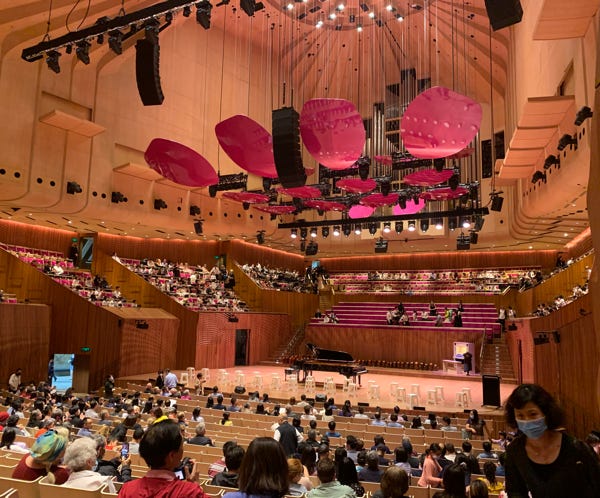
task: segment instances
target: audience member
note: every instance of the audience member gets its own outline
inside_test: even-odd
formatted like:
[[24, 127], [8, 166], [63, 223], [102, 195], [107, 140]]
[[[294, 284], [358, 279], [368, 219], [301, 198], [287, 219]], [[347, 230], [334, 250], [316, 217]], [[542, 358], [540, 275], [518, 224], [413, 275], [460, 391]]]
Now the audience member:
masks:
[[24, 455], [15, 468], [12, 474], [12, 478], [30, 481], [33, 481], [42, 476], [48, 476], [48, 482], [52, 484], [63, 484], [68, 478], [69, 474], [67, 470], [59, 465], [67, 446], [68, 440], [68, 430], [61, 428], [54, 430], [49, 430], [38, 437], [32, 446], [28, 455]]
[[116, 491], [111, 477], [103, 476], [92, 469], [96, 467], [97, 456], [96, 447], [96, 443], [92, 438], [86, 437], [82, 437], [69, 444], [65, 452], [63, 462], [70, 474], [63, 486], [81, 489], [96, 490], [107, 483], [109, 492], [115, 493]]
[[236, 445], [229, 446], [225, 456], [225, 463], [226, 469], [225, 469], [218, 473], [212, 478], [211, 485], [214, 485], [226, 487], [237, 488], [238, 484], [239, 471], [245, 452], [244, 448], [236, 444]]
[[356, 492], [349, 486], [343, 485], [336, 479], [335, 470], [335, 463], [329, 459], [320, 459], [317, 465], [317, 476], [320, 482], [318, 486], [309, 491], [307, 495], [308, 498], [356, 498]]
[[380, 485], [380, 490], [376, 491], [372, 496], [374, 498], [405, 498], [406, 494], [409, 489], [410, 475], [406, 473], [404, 469], [396, 466], [392, 466], [386, 469], [382, 477]]

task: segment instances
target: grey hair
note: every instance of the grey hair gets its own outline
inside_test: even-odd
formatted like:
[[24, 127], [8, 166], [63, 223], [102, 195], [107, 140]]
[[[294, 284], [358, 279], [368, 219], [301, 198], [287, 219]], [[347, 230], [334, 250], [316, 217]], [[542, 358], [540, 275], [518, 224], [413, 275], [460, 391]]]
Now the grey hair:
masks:
[[99, 434], [93, 434], [93, 435], [89, 437], [94, 441], [96, 446], [96, 450], [99, 450], [105, 448], [106, 444], [106, 439], [103, 435]]
[[91, 468], [90, 463], [93, 464], [96, 460], [96, 443], [92, 438], [84, 437], [75, 440], [68, 446], [63, 459], [63, 463], [71, 472], [75, 472], [89, 469]]
[[199, 423], [198, 424], [195, 429], [196, 434], [199, 435], [199, 436], [204, 434], [206, 430], [206, 428], [205, 423], [201, 423], [203, 422]]

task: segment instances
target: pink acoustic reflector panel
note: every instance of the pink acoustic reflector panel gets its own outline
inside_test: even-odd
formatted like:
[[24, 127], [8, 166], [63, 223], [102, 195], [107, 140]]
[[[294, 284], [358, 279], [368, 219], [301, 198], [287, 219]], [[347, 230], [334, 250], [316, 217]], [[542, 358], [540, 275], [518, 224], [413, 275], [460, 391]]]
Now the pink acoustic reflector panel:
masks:
[[456, 199], [468, 193], [469, 191], [466, 187], [458, 186], [456, 190], [452, 190], [451, 188], [447, 187], [443, 187], [429, 190], [420, 194], [420, 197], [425, 200], [449, 200]]
[[307, 186], [301, 186], [303, 187], [283, 188], [278, 188], [277, 192], [293, 197], [304, 199], [311, 199], [321, 197], [322, 195], [321, 191], [317, 187]]
[[408, 174], [402, 178], [402, 182], [408, 185], [421, 186], [433, 186], [445, 182], [450, 179], [454, 172], [452, 169], [446, 169], [439, 172], [434, 169], [427, 169]]
[[355, 205], [350, 208], [348, 215], [352, 219], [357, 219], [366, 218], [371, 216], [376, 209], [373, 207], [361, 205]]
[[253, 204], [258, 204], [267, 203], [270, 198], [268, 195], [258, 193], [250, 192], [225, 192], [222, 197], [239, 202]]
[[157, 138], [152, 140], [145, 152], [144, 158], [151, 168], [167, 179], [179, 184], [194, 187], [200, 187], [212, 185], [218, 183], [218, 175], [208, 161], [202, 156], [192, 149], [182, 144], [165, 139]]
[[481, 124], [482, 112], [481, 106], [473, 100], [444, 87], [433, 87], [418, 95], [409, 105], [404, 114], [401, 124], [401, 134], [404, 146], [413, 156], [424, 159], [442, 158], [455, 154], [465, 148], [476, 135]]
[[371, 191], [376, 188], [377, 184], [373, 179], [362, 180], [357, 178], [345, 178], [336, 182], [336, 186], [351, 193], [366, 193]]
[[421, 199], [419, 203], [416, 205], [413, 199], [406, 199], [406, 208], [402, 209], [399, 204], [394, 205], [392, 209], [393, 214], [397, 216], [401, 215], [405, 215], [414, 214], [419, 212], [425, 208], [426, 203], [424, 199]]
[[220, 145], [228, 156], [239, 166], [250, 173], [267, 178], [277, 178], [278, 174], [275, 167], [273, 152], [273, 142], [271, 134], [257, 122], [244, 115], [235, 115], [215, 125], [215, 132]]
[[313, 158], [328, 168], [336, 170], [350, 168], [360, 156], [365, 145], [366, 135], [362, 119], [354, 104], [344, 99], [324, 98], [310, 99], [304, 104], [300, 117], [300, 131], [304, 145]]
[[376, 207], [395, 204], [398, 200], [398, 193], [391, 193], [386, 196], [380, 193], [374, 193], [364, 197], [360, 200], [360, 204], [367, 206]]
[[272, 214], [291, 214], [296, 210], [296, 206], [284, 205], [258, 205], [253, 207], [254, 209]]
[[309, 200], [304, 202], [304, 206], [322, 211], [342, 211], [346, 210], [346, 205], [342, 203], [334, 201], [320, 200]]

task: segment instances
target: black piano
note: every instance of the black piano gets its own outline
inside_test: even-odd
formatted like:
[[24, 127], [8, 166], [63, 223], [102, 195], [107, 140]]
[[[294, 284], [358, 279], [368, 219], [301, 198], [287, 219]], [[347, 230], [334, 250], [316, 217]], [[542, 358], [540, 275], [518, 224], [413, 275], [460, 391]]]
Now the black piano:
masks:
[[349, 379], [352, 378], [357, 385], [361, 385], [361, 375], [367, 373], [367, 369], [363, 366], [354, 361], [353, 357], [349, 353], [341, 351], [324, 349], [316, 346], [313, 344], [309, 343], [306, 345], [310, 355], [304, 358], [296, 360], [293, 365], [294, 370], [303, 371], [303, 378], [299, 381], [303, 383], [307, 375], [312, 374], [312, 371], [326, 371], [337, 372]]

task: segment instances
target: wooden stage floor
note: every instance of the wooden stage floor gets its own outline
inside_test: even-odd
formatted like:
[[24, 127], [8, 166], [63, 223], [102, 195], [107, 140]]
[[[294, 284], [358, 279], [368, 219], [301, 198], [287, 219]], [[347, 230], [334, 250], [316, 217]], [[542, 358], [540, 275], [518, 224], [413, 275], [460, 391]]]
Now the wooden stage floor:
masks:
[[[424, 406], [427, 412], [443, 411], [462, 412], [463, 408], [455, 405], [455, 394], [465, 388], [470, 388], [472, 400], [471, 408], [476, 408], [481, 413], [501, 414], [502, 410], [495, 407], [482, 406], [483, 396], [481, 376], [477, 375], [467, 376], [463, 374], [411, 370], [405, 371], [378, 368], [361, 376], [362, 387], [357, 389], [357, 396], [350, 399], [354, 407], [360, 402], [369, 403], [370, 407], [379, 406], [383, 408], [391, 408], [397, 404], [403, 409], [407, 408], [406, 404], [398, 402], [390, 396], [390, 383], [396, 383], [410, 392], [412, 384], [419, 384], [420, 396], [420, 406]], [[285, 375], [285, 365], [260, 365], [237, 367], [225, 369], [233, 383], [237, 371], [241, 371], [245, 376], [247, 390], [253, 390], [252, 381], [257, 371], [263, 376], [263, 388], [261, 394], [265, 392], [272, 398], [281, 398], [286, 399], [293, 395], [299, 400], [301, 394], [305, 392], [303, 383], [299, 383], [297, 391], [271, 390], [271, 376], [276, 373], [283, 379]], [[325, 393], [322, 384], [326, 377], [333, 376], [337, 386], [334, 398], [339, 407], [348, 397], [347, 393], [342, 391], [343, 375], [331, 372], [313, 372], [317, 386], [316, 393]], [[156, 372], [122, 377], [117, 379], [117, 385], [123, 387], [129, 382], [144, 384], [151, 378], [155, 378]], [[426, 403], [428, 390], [433, 390], [437, 386], [444, 386], [444, 402], [435, 405]], [[500, 396], [502, 403], [516, 386], [500, 382]], [[377, 400], [369, 398], [369, 383], [379, 384], [380, 396]], [[210, 379], [205, 386], [217, 385], [218, 369], [210, 369]], [[218, 386], [222, 392], [232, 392], [234, 385]], [[176, 369], [175, 374], [180, 378], [182, 371]]]

